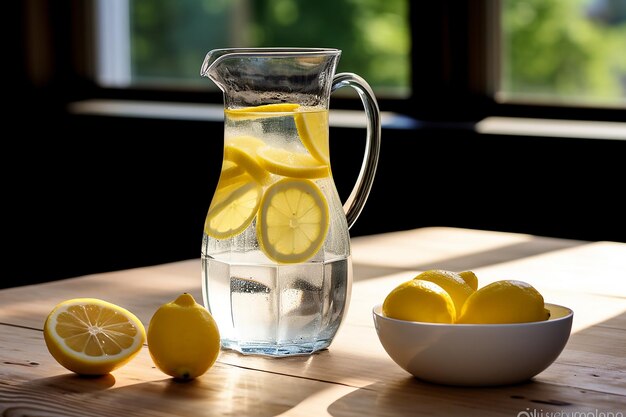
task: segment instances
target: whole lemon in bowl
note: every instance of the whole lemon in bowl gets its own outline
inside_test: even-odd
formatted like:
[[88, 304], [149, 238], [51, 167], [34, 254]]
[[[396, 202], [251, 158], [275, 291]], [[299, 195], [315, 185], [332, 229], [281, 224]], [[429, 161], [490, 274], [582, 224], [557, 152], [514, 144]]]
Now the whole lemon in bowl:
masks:
[[205, 373], [215, 363], [220, 351], [220, 336], [218, 326], [208, 310], [204, 307], [198, 304], [190, 294], [184, 293], [175, 300], [159, 307], [151, 319], [148, 330], [147, 341], [150, 354], [156, 366], [163, 372], [177, 379], [184, 380], [191, 380]]
[[456, 319], [456, 313], [453, 301], [447, 292], [438, 285], [428, 281], [413, 279], [399, 285], [386, 297], [382, 306], [382, 311], [385, 316], [401, 320], [433, 322], [434, 323], [453, 323]]
[[547, 320], [550, 316], [550, 311], [544, 307], [544, 298], [533, 286], [525, 282], [516, 280], [503, 280], [494, 282], [479, 289], [468, 298], [459, 315], [457, 323], [462, 324], [498, 324], [531, 322]]
[[438, 285], [448, 293], [454, 303], [455, 308], [457, 315], [460, 314], [462, 308], [466, 300], [474, 292], [468, 284], [459, 274], [451, 271], [437, 269], [433, 269], [422, 272], [413, 279], [418, 280], [423, 280], [432, 282]]

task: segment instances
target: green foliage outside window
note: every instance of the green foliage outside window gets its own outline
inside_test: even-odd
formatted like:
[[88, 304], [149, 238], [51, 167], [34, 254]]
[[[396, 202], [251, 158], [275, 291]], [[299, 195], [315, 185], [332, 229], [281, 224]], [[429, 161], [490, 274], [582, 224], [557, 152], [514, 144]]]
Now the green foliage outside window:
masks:
[[626, 0], [504, 0], [503, 5], [503, 19], [502, 23], [504, 52], [503, 57], [503, 91], [511, 98], [538, 98], [567, 102], [579, 100], [586, 103], [626, 104]]
[[290, 0], [131, 0], [131, 64], [134, 81], [140, 83], [171, 81], [199, 84], [208, 82], [199, 77], [200, 65], [207, 51], [215, 48], [234, 47], [331, 47], [343, 50], [338, 70], [360, 73], [376, 89], [405, 93], [409, 84], [409, 53], [408, 4], [406, 0], [318, 0], [312, 1]]
[[[372, 85], [379, 95], [405, 96], [410, 90], [410, 30], [408, 14], [409, 0], [129, 0], [131, 29], [131, 63], [133, 82], [139, 84], [208, 86], [208, 81], [199, 76], [200, 65], [207, 51], [215, 48], [234, 47], [333, 47], [343, 50], [338, 70], [358, 73]], [[579, 99], [586, 103], [603, 103], [624, 105], [626, 101], [626, 0], [502, 0], [502, 35], [501, 90], [507, 98], [570, 102]]]

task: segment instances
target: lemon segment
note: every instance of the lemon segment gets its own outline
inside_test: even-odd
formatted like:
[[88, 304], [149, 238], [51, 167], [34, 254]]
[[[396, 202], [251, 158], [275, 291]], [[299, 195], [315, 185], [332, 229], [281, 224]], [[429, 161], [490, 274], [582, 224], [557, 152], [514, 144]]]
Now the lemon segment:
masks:
[[238, 121], [251, 120], [262, 118], [285, 116], [299, 108], [299, 104], [287, 103], [275, 103], [273, 104], [269, 104], [256, 106], [225, 110], [225, 114], [229, 119]]
[[218, 327], [210, 313], [206, 308], [198, 304], [190, 294], [184, 293], [175, 300], [159, 307], [150, 320], [147, 337], [149, 353], [157, 367], [166, 374], [181, 380], [190, 380], [202, 375], [215, 363], [220, 351], [220, 336]]
[[432, 282], [423, 280], [413, 279], [399, 285], [388, 294], [383, 303], [382, 310], [383, 315], [390, 318], [409, 321], [437, 323], [453, 323], [456, 318], [456, 313], [453, 301], [447, 292], [438, 285]]
[[328, 111], [318, 111], [296, 112], [294, 115], [294, 120], [301, 142], [314, 158], [326, 165], [330, 164], [329, 147]]
[[47, 317], [44, 326], [44, 339], [48, 349], [57, 362], [72, 372], [83, 375], [104, 375], [122, 366], [132, 359], [140, 350], [146, 339], [145, 328], [139, 319], [129, 311], [117, 305], [96, 298], [75, 298], [60, 303], [54, 307]]
[[229, 161], [242, 168], [256, 181], [260, 184], [264, 184], [268, 180], [269, 174], [260, 164], [257, 155], [258, 149], [265, 146], [265, 142], [253, 136], [239, 136], [231, 138], [225, 140], [224, 157], [226, 161]]
[[268, 188], [262, 200], [257, 221], [257, 235], [261, 249], [269, 259], [279, 263], [293, 263], [304, 262], [314, 256], [322, 246], [327, 234], [329, 226], [329, 213], [326, 199], [315, 183], [308, 180], [288, 178], [277, 182]]
[[310, 179], [327, 177], [330, 173], [328, 165], [323, 163], [306, 153], [295, 152], [291, 152], [285, 149], [265, 146], [258, 149], [257, 153], [261, 166], [268, 171], [274, 174], [294, 178], [306, 178]]
[[252, 180], [248, 174], [241, 174], [242, 180], [235, 183], [218, 189], [214, 195], [205, 220], [204, 230], [207, 235], [219, 239], [227, 239], [240, 233], [247, 228], [257, 214], [262, 194], [262, 187]]
[[459, 313], [467, 299], [473, 292], [471, 288], [459, 275], [454, 272], [445, 270], [438, 270], [434, 269], [425, 271], [417, 275], [414, 279], [419, 280], [424, 280], [432, 282], [438, 285], [446, 291], [450, 296], [454, 303], [456, 312]]
[[550, 313], [545, 307], [543, 296], [532, 286], [526, 282], [514, 280], [503, 280], [494, 282], [474, 292], [467, 300], [457, 322], [463, 324], [495, 324], [531, 322], [548, 320]]

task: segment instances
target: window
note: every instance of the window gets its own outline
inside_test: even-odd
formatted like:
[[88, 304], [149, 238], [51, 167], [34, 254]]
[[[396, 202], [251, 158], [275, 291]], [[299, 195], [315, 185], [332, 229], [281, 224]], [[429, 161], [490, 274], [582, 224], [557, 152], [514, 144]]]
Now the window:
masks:
[[[93, 0], [96, 4], [97, 86], [130, 91], [123, 97], [175, 97], [181, 101], [201, 99], [195, 94], [217, 89], [212, 83], [199, 76], [200, 62], [210, 49], [226, 47], [324, 46], [343, 50], [338, 70], [356, 72], [369, 81], [386, 110], [401, 112], [420, 119], [476, 121], [488, 116], [537, 117], [621, 121], [626, 103], [626, 36], [626, 0], [446, 0], [439, 2], [411, 2], [407, 0], [318, 0], [314, 2], [291, 0]], [[341, 107], [359, 108], [358, 103], [343, 101]]]
[[205, 54], [211, 49], [229, 47], [271, 47], [282, 46], [305, 47], [333, 47], [343, 50], [338, 70], [355, 72], [367, 79], [379, 96], [406, 97], [409, 93], [410, 65], [410, 38], [407, 0], [317, 0], [313, 2], [290, 0], [99, 0], [97, 4], [97, 34], [99, 45], [98, 81], [104, 87], [167, 87], [190, 88], [207, 87], [210, 83], [199, 76], [200, 66]]
[[626, 106], [626, 0], [503, 0], [501, 10], [501, 80], [498, 98], [504, 101], [607, 106]]

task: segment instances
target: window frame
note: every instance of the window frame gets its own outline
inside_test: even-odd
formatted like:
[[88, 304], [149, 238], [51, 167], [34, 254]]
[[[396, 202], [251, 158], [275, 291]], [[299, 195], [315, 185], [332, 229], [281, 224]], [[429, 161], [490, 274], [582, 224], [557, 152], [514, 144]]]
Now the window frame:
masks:
[[[396, 112], [416, 119], [450, 122], [476, 122], [491, 116], [626, 122], [626, 109], [615, 107], [589, 107], [577, 105], [568, 106], [536, 103], [499, 102], [495, 97], [499, 67], [499, 15], [500, 0], [444, 0], [437, 2], [408, 2], [411, 39], [411, 92], [408, 98], [377, 97], [381, 110]], [[204, 91], [179, 88], [151, 88], [132, 86], [122, 88], [102, 87], [96, 81], [96, 25], [94, 13], [98, 0], [73, 0], [52, 5], [53, 0], [37, 1], [26, 1], [22, 11], [29, 24], [26, 29], [30, 44], [37, 44], [54, 52], [46, 54], [48, 60], [38, 76], [40, 82], [59, 92], [58, 99], [66, 103], [92, 98], [222, 104], [222, 92], [208, 90]], [[361, 104], [356, 96], [348, 98], [334, 95], [331, 107], [341, 109], [361, 109]], [[37, 17], [46, 16], [49, 20], [46, 30], [36, 29], [37, 21], [33, 22], [33, 8]], [[29, 51], [31, 61], [38, 51]]]

